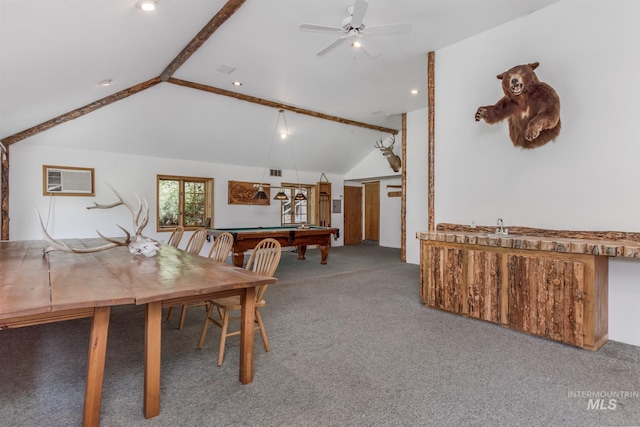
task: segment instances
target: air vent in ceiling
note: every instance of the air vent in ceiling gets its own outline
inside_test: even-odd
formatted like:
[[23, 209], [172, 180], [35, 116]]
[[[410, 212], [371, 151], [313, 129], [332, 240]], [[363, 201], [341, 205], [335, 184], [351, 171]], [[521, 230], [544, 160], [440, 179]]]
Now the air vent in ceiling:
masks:
[[235, 72], [236, 67], [232, 67], [224, 64], [220, 66], [217, 71], [222, 72], [220, 73], [231, 74], [234, 70]]
[[282, 170], [272, 169], [270, 169], [270, 176], [281, 177], [282, 175]]

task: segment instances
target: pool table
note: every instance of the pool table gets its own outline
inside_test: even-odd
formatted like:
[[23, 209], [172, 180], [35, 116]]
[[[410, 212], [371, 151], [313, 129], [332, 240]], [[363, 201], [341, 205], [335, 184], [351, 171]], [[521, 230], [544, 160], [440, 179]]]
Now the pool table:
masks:
[[242, 267], [244, 263], [244, 255], [245, 251], [253, 249], [262, 239], [269, 238], [273, 238], [279, 242], [282, 247], [297, 246], [298, 259], [304, 260], [307, 246], [315, 244], [319, 246], [321, 253], [321, 264], [326, 264], [331, 244], [331, 236], [334, 235], [336, 240], [339, 236], [339, 230], [335, 228], [322, 227], [318, 226], [304, 226], [304, 228], [296, 226], [281, 226], [279, 227], [258, 227], [236, 228], [216, 228], [218, 229], [207, 228], [207, 234], [208, 238], [212, 236], [215, 238], [224, 232], [228, 232], [233, 235], [233, 263], [235, 266]]

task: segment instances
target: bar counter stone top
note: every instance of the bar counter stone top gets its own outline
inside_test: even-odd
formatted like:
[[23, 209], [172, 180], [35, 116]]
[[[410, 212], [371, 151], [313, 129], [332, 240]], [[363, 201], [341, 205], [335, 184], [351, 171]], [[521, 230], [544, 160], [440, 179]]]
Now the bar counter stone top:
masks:
[[[577, 232], [553, 230], [535, 229], [524, 227], [508, 227], [509, 233], [505, 235], [495, 233], [495, 227], [480, 226], [475, 227], [453, 224], [438, 224], [437, 231], [423, 231], [415, 233], [418, 239], [448, 243], [529, 250], [580, 254], [601, 255], [612, 257], [640, 258], [640, 241], [635, 240], [637, 233], [611, 232]], [[612, 236], [619, 237], [629, 237], [629, 239], [608, 238]]]

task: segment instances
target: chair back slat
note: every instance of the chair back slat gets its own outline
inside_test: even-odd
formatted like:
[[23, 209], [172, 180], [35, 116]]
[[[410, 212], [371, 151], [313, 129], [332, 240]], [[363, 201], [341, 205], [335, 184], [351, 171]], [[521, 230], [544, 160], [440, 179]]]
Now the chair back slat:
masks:
[[167, 244], [170, 246], [176, 247], [177, 248], [183, 236], [184, 231], [184, 227], [180, 225], [175, 228], [169, 238]]
[[187, 251], [194, 254], [199, 254], [206, 240], [207, 232], [205, 228], [198, 228], [192, 235], [189, 240], [185, 249]]
[[208, 258], [218, 262], [225, 262], [229, 256], [232, 249], [233, 243], [233, 235], [227, 232], [224, 232], [218, 236], [215, 240], [209, 253]]
[[[274, 275], [279, 263], [281, 256], [281, 245], [277, 240], [270, 238], [266, 238], [259, 242], [254, 249], [246, 265], [246, 269], [257, 273], [261, 275], [272, 277]], [[256, 297], [256, 301], [260, 301], [267, 289], [268, 285], [265, 285], [257, 287]]]

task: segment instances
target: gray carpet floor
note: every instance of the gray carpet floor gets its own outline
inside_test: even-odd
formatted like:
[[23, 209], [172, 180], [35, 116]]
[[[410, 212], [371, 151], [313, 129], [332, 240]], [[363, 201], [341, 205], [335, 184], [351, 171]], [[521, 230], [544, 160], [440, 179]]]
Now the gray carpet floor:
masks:
[[[424, 307], [419, 300], [419, 266], [401, 263], [398, 249], [362, 245], [332, 248], [327, 265], [319, 265], [320, 251], [308, 250], [306, 262], [297, 260], [295, 254], [286, 249], [276, 275], [280, 282], [268, 290], [263, 315], [272, 349], [267, 354], [257, 333], [253, 384], [243, 385], [238, 381], [238, 338], [229, 338], [223, 367], [216, 366], [219, 329], [211, 327], [203, 349], [196, 349], [204, 314], [202, 307], [189, 310], [183, 331], [177, 330], [178, 314], [163, 325], [161, 415], [148, 420], [142, 415], [144, 312], [142, 307], [117, 307], [112, 309], [101, 412], [101, 426], [520, 426], [583, 426], [640, 425], [640, 348], [611, 341], [595, 353], [506, 329], [499, 326]], [[76, 426], [81, 425], [89, 328], [89, 321], [85, 319], [0, 332], [0, 426]]]

